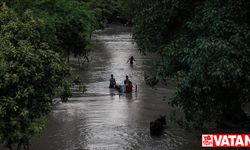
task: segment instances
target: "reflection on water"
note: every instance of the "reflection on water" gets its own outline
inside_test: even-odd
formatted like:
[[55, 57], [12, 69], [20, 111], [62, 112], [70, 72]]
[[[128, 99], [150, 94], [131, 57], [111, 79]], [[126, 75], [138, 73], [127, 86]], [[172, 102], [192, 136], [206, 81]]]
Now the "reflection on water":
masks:
[[[170, 125], [164, 132], [163, 136], [155, 138], [150, 136], [149, 131], [149, 122], [157, 118], [161, 114], [168, 114], [173, 110], [168, 104], [168, 99], [174, 95], [174, 84], [170, 82], [169, 86], [166, 88], [160, 86], [156, 89], [152, 89], [145, 85], [144, 78], [144, 71], [149, 70], [151, 62], [156, 56], [150, 55], [144, 56], [139, 53], [136, 46], [133, 42], [129, 30], [125, 28], [114, 27], [103, 31], [98, 31], [92, 36], [94, 49], [91, 55], [91, 62], [83, 67], [79, 70], [76, 68], [80, 76], [87, 86], [88, 90], [84, 96], [80, 97], [71, 98], [68, 103], [58, 104], [49, 115], [48, 122], [45, 129], [40, 137], [35, 138], [32, 142], [32, 146], [34, 150], [83, 150], [87, 149], [102, 150], [120, 150], [129, 149], [140, 150], [138, 149], [147, 150], [190, 149], [199, 149], [199, 142], [194, 136], [187, 133], [177, 127]], [[119, 94], [114, 90], [108, 88], [108, 81], [112, 73], [119, 84], [122, 83], [127, 74], [131, 81], [138, 85], [138, 92], [130, 94]], [[134, 56], [137, 62], [132, 66], [126, 62], [130, 56]], [[167, 100], [163, 100], [164, 96]]]

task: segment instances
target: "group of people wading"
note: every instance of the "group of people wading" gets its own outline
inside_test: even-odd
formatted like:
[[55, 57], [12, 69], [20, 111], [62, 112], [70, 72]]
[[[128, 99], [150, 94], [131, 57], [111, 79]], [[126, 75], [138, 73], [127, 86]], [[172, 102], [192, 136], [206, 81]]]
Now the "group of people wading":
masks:
[[[124, 81], [124, 85], [120, 85], [116, 84], [116, 81], [112, 73], [111, 75], [109, 88], [114, 88], [118, 90], [119, 92], [130, 93], [133, 91], [133, 85], [131, 81], [130, 81], [128, 76], [126, 76], [126, 79]], [[129, 62], [132, 66], [133, 64], [133, 62], [136, 61], [132, 55], [127, 62]], [[136, 86], [136, 90], [137, 92], [137, 88]]]

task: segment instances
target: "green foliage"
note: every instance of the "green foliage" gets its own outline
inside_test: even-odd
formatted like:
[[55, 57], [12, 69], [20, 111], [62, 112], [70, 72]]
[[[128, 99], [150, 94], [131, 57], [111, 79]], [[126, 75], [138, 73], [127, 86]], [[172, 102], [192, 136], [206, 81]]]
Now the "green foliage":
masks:
[[19, 15], [21, 19], [25, 19], [25, 16], [23, 14], [28, 12], [33, 14], [33, 17], [43, 20], [45, 25], [44, 28], [41, 28], [41, 36], [39, 39], [49, 44], [50, 47], [55, 51], [63, 53], [67, 55], [72, 51], [75, 55], [90, 52], [90, 37], [91, 33], [94, 29], [95, 17], [93, 11], [89, 9], [89, 8], [85, 2], [80, 2], [76, 0], [68, 1], [70, 0], [53, 0], [55, 1], [47, 0], [33, 0], [35, 1], [27, 0], [23, 1], [17, 0], [10, 1], [12, 2], [6, 1], [7, 5], [15, 10]]
[[241, 121], [246, 119], [240, 106], [250, 101], [249, 93], [250, 89], [250, 47], [249, 42], [250, 34], [249, 13], [250, 3], [246, 0], [241, 0], [237, 1], [231, 0], [227, 1], [211, 0], [200, 1], [192, 0], [163, 0], [157, 1], [149, 0], [137, 1], [129, 1], [133, 4], [134, 24], [133, 35], [140, 48], [145, 51], [154, 51], [160, 54], [162, 58], [155, 70], [153, 80], [154, 81], [168, 77], [173, 77], [177, 79], [177, 84], [176, 95], [171, 104], [182, 108], [185, 112], [187, 121], [195, 122], [195, 126], [202, 127], [204, 123], [212, 121], [219, 121], [226, 118], [232, 121]]
[[60, 92], [60, 97], [62, 102], [67, 102], [69, 97], [73, 96], [72, 95], [72, 93], [70, 89], [71, 86], [69, 82], [64, 82], [61, 89], [62, 89], [61, 94]]
[[56, 88], [61, 86], [65, 78], [69, 74], [69, 70], [67, 66], [57, 53], [50, 50], [48, 44], [40, 41], [40, 27], [43, 25], [41, 20], [32, 19], [27, 17], [26, 21], [21, 21], [14, 12], [5, 6], [2, 6], [0, 12], [0, 92], [0, 141], [10, 148], [13, 144], [17, 143], [19, 147], [23, 144], [27, 144], [30, 138], [41, 131], [44, 125], [45, 116], [48, 114]]
[[[18, 144], [18, 150], [22, 145], [29, 148], [29, 139], [34, 135], [40, 132], [43, 128], [46, 116], [50, 110], [52, 99], [55, 95], [58, 89], [61, 90], [60, 97], [65, 103], [72, 94], [70, 86], [73, 85], [67, 80], [71, 77], [67, 77], [70, 73], [68, 66], [61, 57], [63, 54], [68, 55], [73, 52], [75, 55], [88, 53], [91, 49], [90, 39], [92, 31], [100, 24], [109, 19], [114, 20], [121, 14], [118, 10], [122, 7], [122, 0], [97, 1], [91, 0], [10, 0], [0, 0], [1, 7], [0, 14], [0, 123], [0, 141], [6, 145], [10, 150], [13, 144]], [[86, 87], [79, 80], [77, 84], [81, 92], [86, 92]]]
[[97, 0], [99, 1], [91, 0], [86, 0], [86, 3], [90, 9], [94, 11], [95, 19], [96, 17], [95, 27], [98, 28], [104, 28], [105, 24], [110, 23], [120, 23], [124, 24], [129, 21], [130, 21], [130, 15], [126, 9], [126, 5], [125, 0]]
[[89, 52], [90, 50], [90, 37], [91, 33], [94, 29], [94, 17], [93, 12], [88, 9], [84, 4], [76, 1], [68, 1], [66, 0], [56, 4], [59, 5], [61, 10], [57, 12], [57, 11], [53, 12], [56, 16], [56, 34], [58, 38], [60, 47], [65, 51], [70, 51], [74, 53], [75, 55], [85, 53], [85, 54]]
[[78, 89], [80, 93], [84, 93], [88, 90], [87, 89], [83, 82], [80, 78], [79, 76], [76, 76], [74, 80], [73, 79], [73, 83], [77, 86], [78, 86]]

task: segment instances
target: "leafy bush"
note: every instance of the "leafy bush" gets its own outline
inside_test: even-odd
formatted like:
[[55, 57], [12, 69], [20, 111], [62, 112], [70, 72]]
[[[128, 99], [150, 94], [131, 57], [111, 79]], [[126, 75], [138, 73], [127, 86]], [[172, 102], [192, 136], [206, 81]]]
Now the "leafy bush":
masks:
[[25, 22], [20, 21], [14, 12], [5, 6], [2, 6], [0, 12], [0, 71], [0, 131], [0, 141], [2, 142], [11, 149], [13, 144], [17, 143], [19, 148], [22, 145], [29, 148], [29, 139], [35, 134], [39, 133], [42, 129], [44, 125], [44, 120], [50, 109], [54, 93], [56, 88], [61, 86], [65, 77], [69, 74], [69, 70], [67, 66], [57, 53], [51, 51], [46, 43], [41, 43], [37, 38], [39, 35], [39, 30], [37, 30], [37, 26], [41, 26], [41, 22], [37, 20], [31, 19], [29, 21]]
[[[187, 121], [193, 122], [197, 127], [201, 127], [207, 122], [214, 121], [218, 123], [224, 120], [232, 122], [238, 122], [248, 120], [242, 109], [242, 105], [250, 101], [250, 47], [249, 43], [250, 33], [249, 10], [250, 2], [246, 0], [233, 1], [235, 0], [207, 0], [203, 1], [191, 0], [163, 0], [157, 1], [149, 0], [131, 1], [134, 11], [134, 26], [133, 35], [140, 48], [144, 51], [154, 51], [160, 54], [162, 58], [160, 63], [156, 67], [153, 74], [152, 81], [158, 81], [167, 77], [174, 77], [177, 81], [176, 95], [171, 103], [183, 109], [185, 113]], [[153, 86], [158, 82], [150, 82], [150, 78], [146, 78]]]

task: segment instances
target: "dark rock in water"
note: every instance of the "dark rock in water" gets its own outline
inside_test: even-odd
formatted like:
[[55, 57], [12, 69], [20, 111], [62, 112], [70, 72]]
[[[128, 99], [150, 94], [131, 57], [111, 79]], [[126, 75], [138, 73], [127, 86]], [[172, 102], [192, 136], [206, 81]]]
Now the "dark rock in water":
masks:
[[163, 129], [164, 129], [166, 124], [166, 120], [165, 116], [160, 116], [160, 118], [159, 118], [154, 121], [150, 122], [150, 134], [153, 136], [160, 136], [162, 133]]

